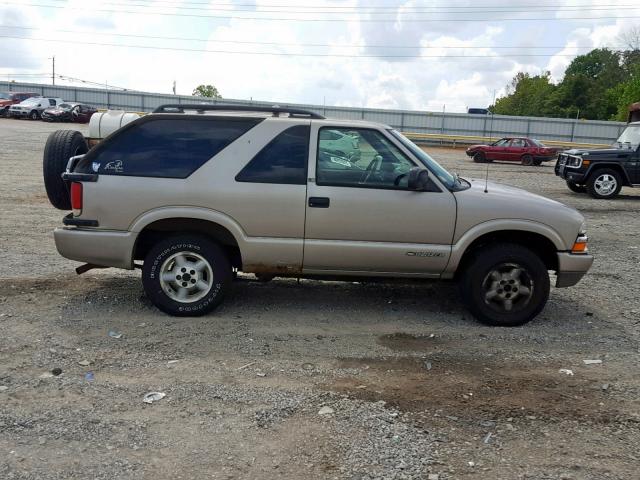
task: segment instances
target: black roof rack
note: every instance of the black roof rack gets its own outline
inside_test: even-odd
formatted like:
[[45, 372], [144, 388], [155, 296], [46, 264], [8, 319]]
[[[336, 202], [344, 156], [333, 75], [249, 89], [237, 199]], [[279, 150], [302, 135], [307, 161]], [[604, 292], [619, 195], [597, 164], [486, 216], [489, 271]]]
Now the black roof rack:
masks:
[[164, 104], [156, 108], [152, 113], [184, 113], [185, 110], [194, 110], [199, 112], [210, 111], [229, 111], [252, 112], [262, 112], [273, 113], [276, 117], [280, 113], [287, 113], [291, 116], [296, 117], [306, 117], [314, 119], [324, 119], [325, 117], [314, 112], [307, 110], [296, 108], [291, 108], [275, 106], [271, 107], [265, 106], [236, 105], [230, 104]]

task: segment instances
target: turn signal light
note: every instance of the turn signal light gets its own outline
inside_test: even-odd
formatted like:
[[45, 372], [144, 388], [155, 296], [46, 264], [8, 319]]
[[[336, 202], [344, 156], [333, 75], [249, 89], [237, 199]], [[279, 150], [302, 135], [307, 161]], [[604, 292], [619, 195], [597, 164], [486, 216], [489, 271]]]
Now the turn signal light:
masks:
[[589, 166], [590, 164], [590, 160], [583, 160], [582, 163], [583, 166]]
[[580, 254], [587, 253], [588, 251], [588, 246], [587, 248], [588, 241], [588, 237], [585, 235], [580, 235], [576, 240], [571, 250], [572, 253]]
[[74, 216], [78, 216], [81, 214], [83, 201], [83, 188], [82, 183], [76, 182], [72, 182], [71, 185], [70, 192], [71, 204]]

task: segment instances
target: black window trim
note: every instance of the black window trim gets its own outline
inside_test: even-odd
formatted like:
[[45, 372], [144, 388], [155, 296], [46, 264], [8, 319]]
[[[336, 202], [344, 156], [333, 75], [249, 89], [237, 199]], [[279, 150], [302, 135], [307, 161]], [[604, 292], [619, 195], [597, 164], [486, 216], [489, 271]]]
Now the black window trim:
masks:
[[92, 163], [97, 155], [106, 148], [121, 134], [135, 127], [151, 121], [164, 120], [193, 120], [200, 121], [223, 120], [231, 122], [251, 120], [255, 122], [249, 129], [233, 140], [221, 150], [186, 176], [182, 177], [168, 176], [152, 176], [146, 175], [119, 173], [116, 175], [108, 173], [100, 173], [100, 175], [106, 175], [120, 177], [159, 178], [174, 179], [184, 179], [188, 178], [209, 162], [216, 156], [223, 152], [241, 138], [248, 133], [265, 120], [265, 117], [246, 116], [193, 115], [169, 114], [155, 115], [151, 114], [139, 118], [131, 122], [107, 136], [102, 141], [92, 148], [85, 155], [83, 159], [83, 163]]
[[[269, 142], [262, 147], [239, 171], [234, 178], [235, 182], [244, 183], [273, 184], [274, 185], [307, 185], [309, 162], [309, 156], [311, 144], [311, 127], [310, 123], [303, 123], [292, 125], [281, 131], [269, 140]], [[258, 181], [244, 180], [238, 179], [243, 172], [253, 161], [257, 157], [265, 150], [271, 146], [281, 135], [294, 128], [301, 127], [307, 127], [309, 135], [307, 139], [307, 152], [306, 159], [304, 163], [304, 180], [300, 183], [292, 183], [274, 182]]]
[[371, 185], [360, 184], [356, 185], [349, 185], [324, 182], [320, 182], [318, 178], [318, 161], [320, 149], [319, 147], [320, 137], [320, 131], [324, 129], [341, 129], [348, 128], [351, 130], [356, 131], [367, 130], [379, 133], [393, 145], [414, 167], [418, 166], [427, 169], [420, 161], [416, 165], [416, 161], [397, 145], [393, 138], [387, 136], [386, 131], [369, 127], [347, 127], [337, 125], [339, 126], [323, 126], [318, 129], [317, 136], [315, 162], [315, 183], [319, 186], [324, 186], [350, 188], [361, 188], [382, 190], [403, 191], [411, 192], [412, 191], [405, 187], [399, 188], [389, 186]]

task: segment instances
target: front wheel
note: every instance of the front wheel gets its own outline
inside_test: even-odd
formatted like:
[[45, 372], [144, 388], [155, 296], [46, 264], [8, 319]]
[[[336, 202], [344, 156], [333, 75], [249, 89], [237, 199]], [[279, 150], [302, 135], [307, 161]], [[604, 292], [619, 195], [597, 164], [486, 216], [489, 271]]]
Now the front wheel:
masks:
[[622, 180], [620, 175], [616, 170], [610, 169], [599, 169], [591, 174], [587, 182], [587, 191], [593, 198], [600, 199], [611, 199], [618, 195], [622, 187]]
[[216, 244], [205, 237], [195, 236], [174, 236], [163, 240], [154, 245], [145, 257], [142, 273], [143, 286], [147, 296], [159, 309], [173, 316], [199, 316], [209, 313], [221, 303], [231, 284], [233, 275], [229, 261], [223, 250]]
[[490, 246], [476, 251], [461, 273], [459, 283], [462, 299], [472, 314], [482, 323], [495, 326], [517, 326], [525, 324], [537, 316], [543, 309], [549, 296], [550, 282], [547, 268], [538, 255], [526, 248], [516, 244], [503, 243]]
[[473, 161], [477, 163], [483, 163], [486, 161], [486, 157], [484, 153], [480, 152], [476, 152], [473, 156]]
[[32, 120], [38, 120], [40, 117], [37, 111], [35, 110], [34, 110], [30, 113], [29, 118]]

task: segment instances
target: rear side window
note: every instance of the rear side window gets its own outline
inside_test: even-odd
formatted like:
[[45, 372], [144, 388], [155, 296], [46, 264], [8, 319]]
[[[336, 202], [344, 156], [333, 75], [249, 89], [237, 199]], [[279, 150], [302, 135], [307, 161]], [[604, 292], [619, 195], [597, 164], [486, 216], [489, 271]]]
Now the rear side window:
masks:
[[205, 118], [165, 118], [146, 121], [132, 125], [96, 147], [80, 161], [75, 171], [79, 173], [96, 173], [110, 175], [180, 178], [185, 178], [263, 119], [257, 118]]
[[287, 184], [306, 184], [310, 129], [309, 125], [300, 125], [289, 128], [278, 135], [257, 154], [240, 172], [236, 177], [236, 181], [245, 182]]

